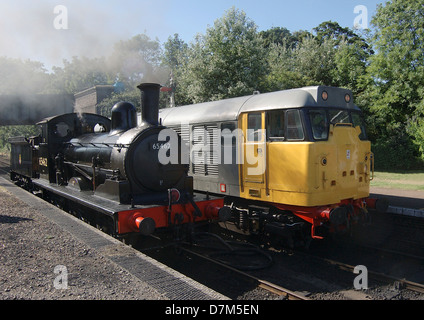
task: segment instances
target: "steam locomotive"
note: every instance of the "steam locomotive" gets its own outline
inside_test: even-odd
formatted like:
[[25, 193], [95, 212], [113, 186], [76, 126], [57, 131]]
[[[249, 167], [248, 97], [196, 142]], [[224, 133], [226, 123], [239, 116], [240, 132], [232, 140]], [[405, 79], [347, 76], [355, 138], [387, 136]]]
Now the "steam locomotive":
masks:
[[142, 123], [137, 126], [137, 116], [135, 107], [127, 102], [121, 102], [113, 106], [111, 120], [98, 114], [76, 113], [65, 114], [45, 119], [38, 124], [41, 128], [41, 135], [34, 137], [14, 137], [9, 140], [11, 147], [11, 179], [31, 191], [82, 219], [102, 229], [113, 236], [129, 240], [140, 235], [148, 236], [156, 230], [172, 228], [181, 230], [183, 226], [189, 227], [198, 222], [228, 218], [229, 209], [224, 206], [223, 199], [193, 193], [193, 180], [188, 174], [188, 166], [180, 163], [162, 164], [158, 158], [159, 151], [174, 148], [178, 151], [181, 139], [170, 141], [159, 141], [159, 133], [166, 128], [158, 123], [160, 84], [140, 84], [142, 111]]

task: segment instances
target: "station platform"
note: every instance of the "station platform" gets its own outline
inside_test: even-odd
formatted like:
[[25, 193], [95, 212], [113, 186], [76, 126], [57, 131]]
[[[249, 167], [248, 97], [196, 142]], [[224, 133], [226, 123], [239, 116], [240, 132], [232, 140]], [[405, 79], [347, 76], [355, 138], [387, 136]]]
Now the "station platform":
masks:
[[409, 208], [413, 209], [424, 210], [424, 191], [417, 190], [413, 190], [393, 189], [383, 188], [371, 187], [370, 192], [370, 198], [386, 198], [388, 201], [390, 206]]

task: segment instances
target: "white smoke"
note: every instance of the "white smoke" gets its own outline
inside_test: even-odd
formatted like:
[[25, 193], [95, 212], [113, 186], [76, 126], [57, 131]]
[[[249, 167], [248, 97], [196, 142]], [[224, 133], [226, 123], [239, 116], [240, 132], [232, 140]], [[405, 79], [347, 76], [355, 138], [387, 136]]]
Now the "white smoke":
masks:
[[[48, 69], [54, 66], [61, 66], [63, 59], [71, 60], [73, 56], [94, 58], [95, 57], [108, 56], [113, 50], [113, 46], [117, 41], [128, 39], [135, 35], [146, 31], [151, 33], [156, 32], [156, 28], [160, 29], [161, 11], [157, 10], [158, 2], [142, 0], [101, 1], [93, 0], [88, 1], [76, 0], [0, 0], [0, 56], [23, 59], [29, 59], [43, 62]], [[67, 22], [60, 18], [62, 14], [66, 14]], [[59, 5], [67, 8], [66, 12], [61, 11]], [[139, 10], [141, 3], [145, 4], [144, 10]], [[65, 25], [67, 29], [57, 28]]]

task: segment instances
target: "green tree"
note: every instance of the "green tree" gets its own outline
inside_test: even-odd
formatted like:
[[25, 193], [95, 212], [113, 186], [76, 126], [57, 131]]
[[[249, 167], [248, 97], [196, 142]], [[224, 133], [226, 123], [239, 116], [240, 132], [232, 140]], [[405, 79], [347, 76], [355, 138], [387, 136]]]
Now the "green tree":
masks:
[[180, 94], [185, 95], [191, 102], [198, 102], [216, 100], [250, 94], [254, 91], [260, 89], [261, 80], [264, 76], [266, 71], [264, 62], [265, 50], [263, 46], [263, 41], [257, 32], [257, 27], [254, 22], [247, 18], [245, 13], [232, 7], [221, 19], [215, 21], [214, 26], [209, 28], [204, 35], [198, 35], [190, 47], [181, 72], [178, 75], [178, 81]]
[[[179, 90], [179, 74], [183, 75], [185, 71], [184, 65], [187, 65], [188, 53], [189, 46], [180, 38], [178, 34], [174, 34], [174, 37], [169, 37], [167, 41], [164, 45], [163, 64], [168, 67], [171, 73], [169, 81], [165, 84], [173, 88], [175, 96], [175, 100], [179, 102], [180, 105], [189, 104], [191, 101], [183, 94], [181, 94], [182, 90]], [[170, 82], [172, 77], [172, 83]]]
[[105, 57], [99, 58], [76, 57], [76, 56], [71, 59], [73, 61], [63, 60], [64, 67], [53, 67], [54, 74], [52, 76], [53, 79], [50, 91], [53, 93], [66, 93], [73, 94], [96, 85], [113, 84], [115, 79], [114, 74], [108, 72], [106, 61]]
[[[306, 32], [289, 35], [285, 32], [281, 33], [284, 37], [282, 42], [275, 41], [269, 48], [268, 62], [269, 72], [265, 82], [268, 90], [278, 90], [309, 85], [326, 85], [351, 88], [357, 94], [363, 91], [364, 75], [368, 58], [372, 51], [365, 40], [348, 28], [343, 28], [336, 22], [327, 21], [314, 28], [315, 35]], [[274, 28], [263, 33], [269, 39], [280, 39], [279, 30]]]
[[15, 59], [6, 57], [0, 57], [0, 94], [32, 94], [43, 93], [48, 89], [50, 81], [50, 77], [42, 63], [37, 61]]
[[161, 45], [158, 39], [154, 40], [150, 39], [146, 34], [139, 34], [126, 41], [121, 41], [115, 44], [114, 50], [112, 54], [107, 60], [107, 65], [110, 71], [109, 72], [119, 77], [120, 81], [124, 82], [127, 88], [134, 88], [142, 82], [152, 82], [165, 83], [169, 75], [169, 70], [162, 68], [162, 58], [163, 54]]
[[167, 41], [164, 45], [163, 62], [166, 65], [174, 71], [181, 67], [185, 59], [186, 53], [189, 46], [180, 38], [178, 34], [174, 34], [174, 37], [169, 37]]
[[[410, 138], [408, 143], [404, 144], [405, 148], [411, 149], [411, 140], [420, 148], [422, 158], [424, 154], [424, 142], [422, 138], [424, 119], [424, 14], [424, 0], [393, 0], [378, 6], [376, 15], [372, 18], [373, 32], [372, 43], [375, 49], [376, 53], [370, 60], [368, 71], [373, 82], [367, 93], [373, 98], [370, 108], [374, 115], [374, 129], [382, 144], [390, 137], [408, 134]], [[408, 159], [403, 159], [398, 162], [403, 164]]]
[[311, 84], [311, 80], [305, 75], [298, 71], [296, 67], [297, 57], [294, 49], [290, 48], [283, 42], [282, 44], [271, 44], [268, 50], [267, 60], [268, 68], [268, 73], [264, 80], [263, 88], [264, 86], [268, 92], [301, 87]]
[[283, 27], [275, 27], [268, 30], [262, 31], [258, 35], [264, 40], [264, 44], [263, 44], [265, 48], [269, 48], [272, 44], [283, 45], [289, 48], [294, 48], [300, 39], [295, 36], [287, 29]]
[[9, 137], [22, 136], [28, 137], [32, 136], [35, 136], [40, 134], [40, 129], [38, 126], [34, 125], [33, 126], [29, 125], [27, 126], [0, 126], [0, 153], [3, 154], [8, 154], [10, 151], [10, 145], [8, 141]]
[[313, 29], [316, 35], [316, 39], [321, 42], [325, 39], [331, 39], [335, 40], [337, 44], [341, 42], [347, 42], [349, 45], [354, 44], [359, 48], [361, 48], [364, 55], [365, 60], [369, 55], [373, 54], [373, 52], [367, 41], [363, 37], [359, 35], [351, 29], [347, 27], [341, 27], [337, 22], [329, 21], [325, 21], [318, 26]]

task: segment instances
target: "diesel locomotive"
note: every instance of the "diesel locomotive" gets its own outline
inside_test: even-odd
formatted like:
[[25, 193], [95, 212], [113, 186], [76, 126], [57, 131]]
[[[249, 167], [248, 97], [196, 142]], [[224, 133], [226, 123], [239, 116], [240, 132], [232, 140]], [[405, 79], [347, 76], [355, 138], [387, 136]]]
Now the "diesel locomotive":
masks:
[[[220, 198], [193, 193], [193, 179], [187, 174], [188, 166], [180, 163], [163, 165], [158, 161], [158, 150], [171, 147], [170, 142], [159, 142], [158, 135], [165, 127], [158, 122], [160, 84], [143, 84], [138, 87], [141, 91], [142, 113], [142, 122], [138, 125], [136, 110], [132, 104], [125, 102], [118, 103], [113, 107], [111, 119], [95, 114], [81, 114], [73, 113], [60, 115], [43, 120], [38, 124], [41, 128], [41, 135], [34, 137], [15, 137], [10, 139], [11, 149], [11, 179], [84, 220], [119, 238], [130, 239], [135, 236], [152, 234], [156, 230], [191, 226], [197, 222], [221, 219], [225, 219], [229, 212]], [[178, 149], [182, 139], [175, 139], [173, 148]]]
[[162, 124], [172, 128], [180, 134], [183, 140], [182, 147], [190, 164], [189, 173], [194, 179], [194, 190], [224, 197], [226, 205], [231, 209], [232, 217], [224, 226], [243, 233], [267, 235], [293, 245], [299, 243], [304, 244], [312, 239], [320, 239], [332, 232], [346, 232], [368, 219], [368, 208], [379, 206], [383, 211], [385, 204], [369, 198], [370, 182], [373, 177], [373, 157], [361, 111], [353, 102], [352, 92], [346, 89], [323, 86], [315, 86], [263, 94], [257, 93], [249, 96], [159, 110]]

